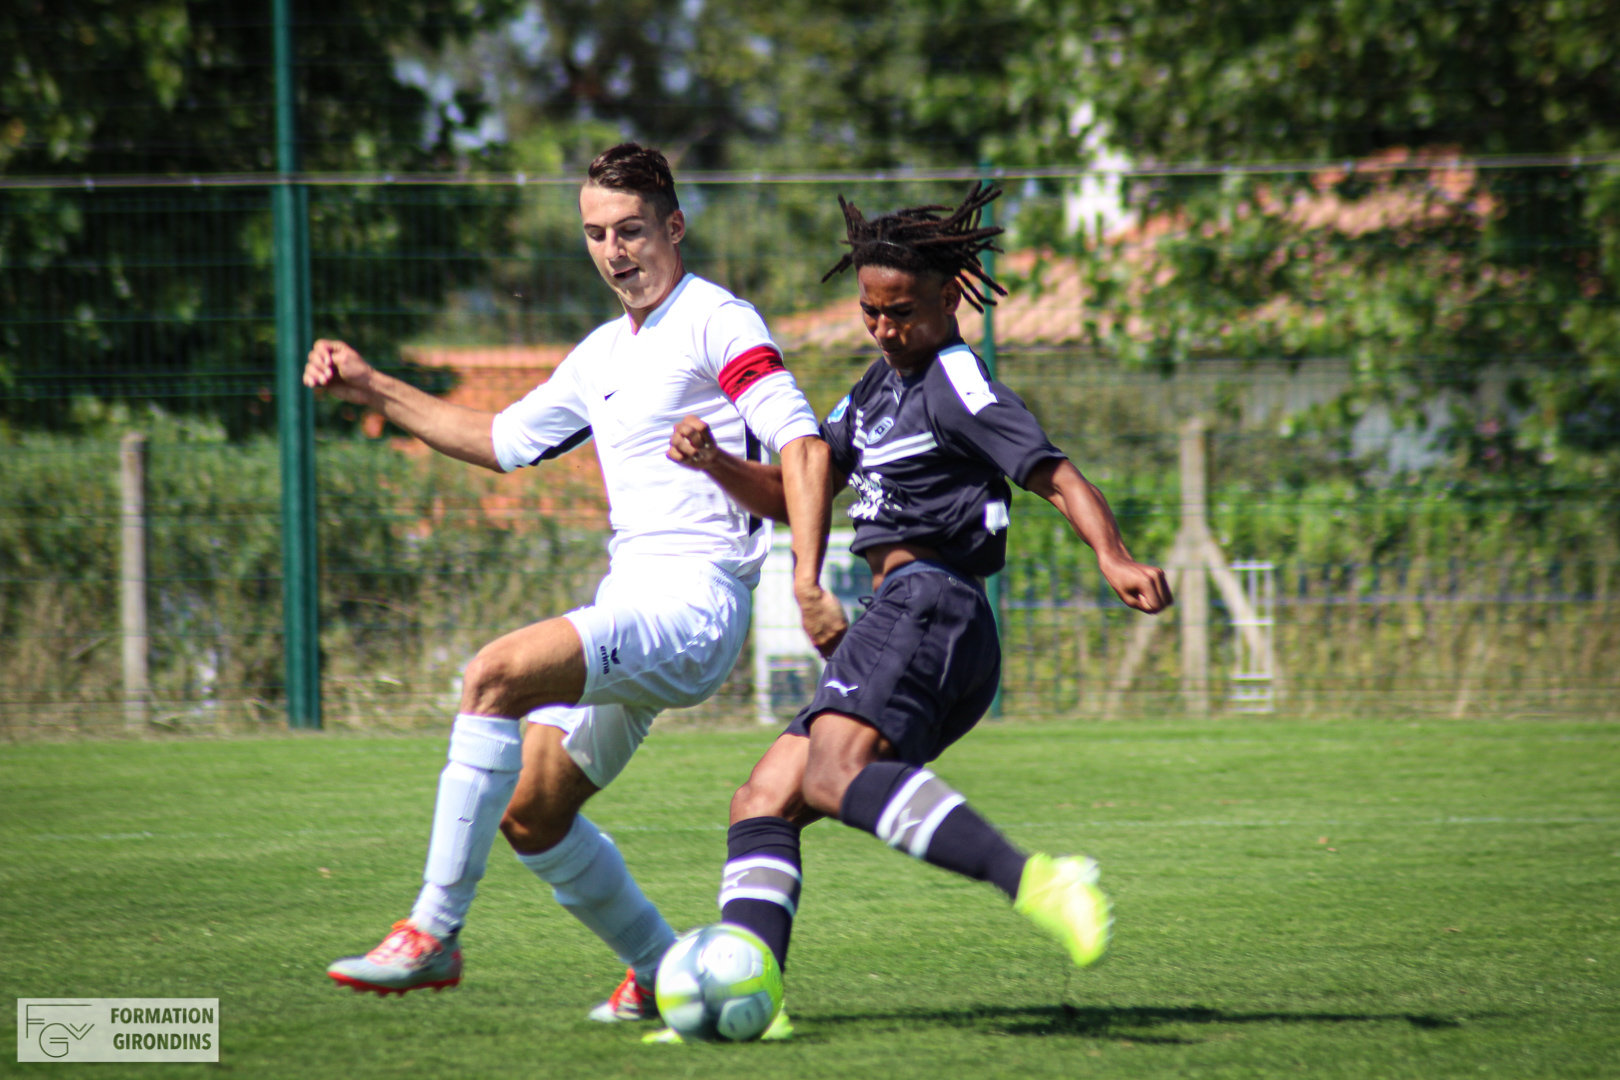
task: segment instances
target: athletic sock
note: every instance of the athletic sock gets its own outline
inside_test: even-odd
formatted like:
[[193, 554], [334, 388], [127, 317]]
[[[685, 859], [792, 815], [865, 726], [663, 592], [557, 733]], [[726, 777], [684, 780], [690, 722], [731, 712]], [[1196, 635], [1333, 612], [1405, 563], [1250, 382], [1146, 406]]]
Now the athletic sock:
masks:
[[994, 885], [1015, 899], [1026, 856], [974, 810], [963, 797], [928, 770], [898, 762], [887, 761], [868, 764], [850, 784], [841, 802], [840, 821], [873, 834], [892, 846], [936, 866]]
[[521, 721], [463, 714], [457, 716], [452, 726], [447, 763], [441, 772], [422, 887], [410, 917], [415, 926], [443, 940], [460, 930], [485, 870], [492, 842], [518, 778], [522, 760]]
[[582, 815], [577, 815], [564, 840], [545, 852], [517, 855], [518, 860], [553, 887], [554, 898], [612, 949], [621, 961], [635, 970], [638, 984], [653, 988], [659, 959], [675, 939], [674, 932], [631, 877], [615, 844]]
[[757, 934], [770, 948], [783, 972], [786, 968], [786, 959], [802, 883], [800, 852], [800, 828], [783, 818], [764, 816], [737, 821], [728, 831], [728, 859], [724, 868], [719, 898], [722, 921], [743, 926]]

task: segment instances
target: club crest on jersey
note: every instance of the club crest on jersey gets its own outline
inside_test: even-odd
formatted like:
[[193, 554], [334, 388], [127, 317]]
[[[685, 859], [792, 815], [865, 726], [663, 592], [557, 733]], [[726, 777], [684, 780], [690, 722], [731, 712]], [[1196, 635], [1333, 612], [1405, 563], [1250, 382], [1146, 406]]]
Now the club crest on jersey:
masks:
[[869, 444], [880, 440], [893, 429], [895, 422], [895, 417], [884, 417], [872, 429], [867, 440]]
[[831, 423], [835, 423], [841, 420], [846, 413], [850, 403], [850, 397], [846, 394], [834, 407], [827, 417], [827, 422]]
[[894, 505], [885, 497], [882, 475], [875, 472], [857, 473], [850, 477], [850, 484], [859, 495], [858, 501], [848, 509], [848, 516], [855, 520], [874, 520], [885, 510], [895, 510]]

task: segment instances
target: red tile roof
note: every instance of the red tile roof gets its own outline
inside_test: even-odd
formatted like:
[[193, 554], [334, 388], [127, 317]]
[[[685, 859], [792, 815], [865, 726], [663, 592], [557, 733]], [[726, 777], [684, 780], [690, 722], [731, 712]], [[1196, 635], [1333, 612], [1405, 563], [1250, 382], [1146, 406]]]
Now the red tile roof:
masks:
[[[536, 469], [522, 469], [503, 476], [476, 471], [472, 479], [482, 519], [489, 524], [521, 531], [532, 526], [538, 517], [548, 517], [577, 527], [605, 528], [608, 511], [599, 462], [590, 442], [567, 454]], [[459, 378], [445, 400], [487, 412], [499, 411], [545, 381], [570, 350], [570, 346], [536, 345], [532, 346], [477, 347], [423, 346], [402, 350], [405, 358], [418, 366], [450, 368]], [[401, 438], [394, 442], [404, 453], [426, 457], [433, 452], [416, 438]], [[379, 436], [383, 429], [382, 417], [370, 413], [364, 421], [368, 434]], [[447, 511], [436, 507], [435, 518], [440, 520]], [[426, 521], [418, 529], [431, 527]]]

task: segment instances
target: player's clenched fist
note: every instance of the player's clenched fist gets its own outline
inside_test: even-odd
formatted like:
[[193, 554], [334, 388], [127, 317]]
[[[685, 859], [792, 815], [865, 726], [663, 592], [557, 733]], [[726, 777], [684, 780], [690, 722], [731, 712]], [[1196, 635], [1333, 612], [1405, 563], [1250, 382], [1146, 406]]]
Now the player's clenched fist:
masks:
[[370, 399], [363, 384], [375, 370], [351, 346], [341, 341], [321, 339], [316, 341], [307, 360], [302, 382], [308, 387], [325, 390], [344, 400], [364, 405]]
[[719, 451], [712, 433], [706, 422], [695, 416], [689, 414], [677, 423], [672, 433], [667, 457], [678, 464], [701, 470], [707, 469], [717, 458]]
[[809, 639], [822, 657], [829, 659], [848, 630], [848, 621], [842, 604], [833, 593], [825, 591], [818, 585], [803, 587], [795, 585], [795, 596], [801, 610], [802, 625]]
[[1104, 577], [1128, 606], [1148, 614], [1156, 614], [1170, 606], [1174, 601], [1166, 575], [1161, 568], [1128, 560], [1110, 562], [1102, 566]]

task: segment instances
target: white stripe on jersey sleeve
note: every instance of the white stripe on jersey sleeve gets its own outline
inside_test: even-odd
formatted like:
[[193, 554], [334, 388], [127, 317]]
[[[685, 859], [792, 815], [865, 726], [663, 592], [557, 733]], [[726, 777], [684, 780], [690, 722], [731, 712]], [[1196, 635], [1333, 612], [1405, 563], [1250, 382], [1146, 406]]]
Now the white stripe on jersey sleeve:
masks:
[[977, 359], [967, 345], [956, 345], [940, 353], [938, 358], [948, 379], [969, 413], [976, 416], [979, 411], [997, 401], [991, 386], [981, 373]]

